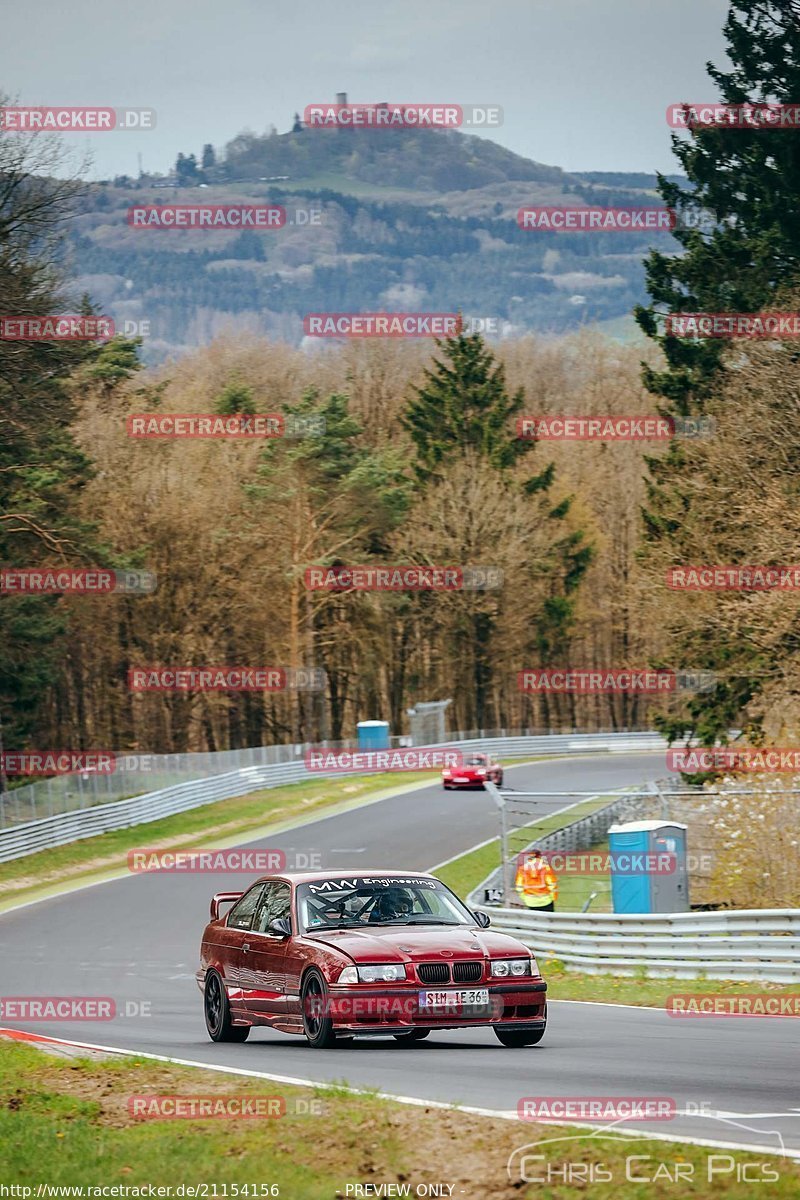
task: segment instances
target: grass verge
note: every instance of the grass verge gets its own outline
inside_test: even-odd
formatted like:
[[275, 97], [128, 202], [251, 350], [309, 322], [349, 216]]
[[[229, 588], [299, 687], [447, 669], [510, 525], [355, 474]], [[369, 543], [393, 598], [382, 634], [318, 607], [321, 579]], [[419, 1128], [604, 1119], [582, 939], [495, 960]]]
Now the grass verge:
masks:
[[[32, 1190], [13, 1193], [24, 1200], [39, 1195], [39, 1186], [90, 1188], [131, 1188], [127, 1196], [147, 1195], [147, 1184], [172, 1188], [172, 1196], [279, 1196], [287, 1200], [333, 1200], [338, 1195], [416, 1195], [421, 1185], [439, 1185], [439, 1194], [474, 1200], [572, 1200], [591, 1171], [594, 1200], [673, 1200], [677, 1194], [710, 1200], [723, 1194], [731, 1200], [753, 1197], [753, 1182], [736, 1182], [747, 1164], [750, 1181], [770, 1171], [769, 1197], [795, 1197], [800, 1189], [800, 1164], [777, 1157], [638, 1138], [621, 1141], [619, 1125], [612, 1140], [565, 1127], [490, 1119], [462, 1112], [400, 1105], [371, 1096], [351, 1096], [341, 1087], [306, 1089], [133, 1059], [61, 1059], [24, 1044], [0, 1042], [0, 1144], [4, 1145], [2, 1183]], [[279, 1096], [286, 1114], [273, 1118], [141, 1119], [131, 1114], [131, 1097], [141, 1097], [149, 1104], [163, 1096], [212, 1098], [218, 1107], [258, 1101], [269, 1112]], [[550, 1186], [521, 1180], [517, 1153], [509, 1180], [506, 1163], [521, 1147], [545, 1157], [526, 1166], [528, 1177], [553, 1172]], [[392, 1043], [398, 1056], [410, 1054], [431, 1065], [438, 1051], [420, 1044], [411, 1050]], [[637, 1154], [636, 1175], [652, 1182], [626, 1183], [626, 1158]], [[675, 1171], [682, 1170], [683, 1185], [676, 1189]], [[533, 1060], [546, 1050], [528, 1052]]]
[[652, 978], [639, 971], [630, 976], [617, 976], [609, 974], [589, 974], [571, 970], [559, 961], [540, 955], [538, 959], [540, 968], [548, 984], [548, 998], [556, 1000], [576, 1000], [656, 1007], [664, 1007], [668, 996], [677, 994], [738, 996], [765, 993], [777, 996], [797, 996], [797, 985], [785, 985], [761, 981], [708, 979], [702, 975], [692, 979], [669, 978]]

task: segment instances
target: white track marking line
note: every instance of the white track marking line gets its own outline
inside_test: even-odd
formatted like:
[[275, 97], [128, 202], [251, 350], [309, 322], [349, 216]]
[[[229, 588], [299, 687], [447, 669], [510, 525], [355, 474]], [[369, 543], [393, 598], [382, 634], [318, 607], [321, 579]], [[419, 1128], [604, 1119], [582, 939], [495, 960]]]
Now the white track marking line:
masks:
[[548, 996], [548, 1004], [552, 1003], [559, 1004], [572, 1004], [584, 1006], [589, 1005], [605, 1007], [609, 1007], [615, 1009], [628, 1009], [634, 1011], [650, 1011], [667, 1013], [666, 1008], [658, 1006], [636, 1005], [611, 1002], [605, 1002], [586, 1000], [559, 999]]
[[[516, 1122], [520, 1120], [515, 1110], [499, 1110], [394, 1094], [354, 1087], [336, 1082], [281, 1075], [276, 1073], [252, 1070], [120, 1048], [37, 1035], [8, 1028], [0, 1028], [0, 1036], [9, 1035], [14, 1040], [65, 1045], [113, 1054], [251, 1078], [260, 1078], [289, 1085], [310, 1088], [335, 1087], [352, 1095], [376, 1096], [381, 1099], [406, 1105], [456, 1112]], [[699, 1138], [691, 1135], [666, 1134], [644, 1130], [626, 1130], [625, 1137], [695, 1145], [768, 1154], [800, 1160], [800, 1150], [779, 1150], [761, 1145]], [[560, 1125], [603, 1132], [610, 1127], [580, 1122], [559, 1122]], [[23, 1038], [13, 1037], [22, 1032]]]

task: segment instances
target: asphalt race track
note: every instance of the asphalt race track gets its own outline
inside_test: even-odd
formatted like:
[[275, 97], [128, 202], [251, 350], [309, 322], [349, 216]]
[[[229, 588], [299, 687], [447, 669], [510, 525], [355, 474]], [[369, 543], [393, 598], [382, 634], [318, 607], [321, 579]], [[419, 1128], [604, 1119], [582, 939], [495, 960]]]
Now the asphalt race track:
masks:
[[[386, 1039], [366, 1039], [328, 1051], [312, 1051], [303, 1040], [260, 1028], [245, 1045], [217, 1045], [207, 1039], [195, 976], [199, 940], [213, 891], [240, 890], [250, 876], [155, 873], [111, 881], [0, 915], [2, 996], [102, 996], [114, 998], [119, 1016], [106, 1022], [1, 1022], [56, 1037], [305, 1080], [347, 1082], [391, 1094], [510, 1112], [524, 1096], [646, 1096], [674, 1098], [679, 1111], [697, 1106], [717, 1116], [685, 1115], [648, 1125], [638, 1121], [623, 1132], [647, 1129], [674, 1137], [681, 1135], [730, 1144], [785, 1148], [800, 1157], [800, 1021], [791, 1019], [671, 1018], [659, 1010], [562, 1002], [552, 992], [548, 1033], [540, 1046], [519, 1051], [502, 1048], [490, 1030], [443, 1033], [411, 1047]], [[484, 792], [445, 792], [433, 786], [310, 823], [253, 845], [321, 854], [323, 866], [427, 869], [497, 834], [496, 810]], [[663, 773], [663, 754], [629, 754], [544, 761], [506, 770], [506, 784], [516, 788], [600, 791], [636, 783]], [[542, 815], [572, 802], [561, 797], [540, 800]], [[713, 991], [715, 985], [687, 983], [685, 990]]]

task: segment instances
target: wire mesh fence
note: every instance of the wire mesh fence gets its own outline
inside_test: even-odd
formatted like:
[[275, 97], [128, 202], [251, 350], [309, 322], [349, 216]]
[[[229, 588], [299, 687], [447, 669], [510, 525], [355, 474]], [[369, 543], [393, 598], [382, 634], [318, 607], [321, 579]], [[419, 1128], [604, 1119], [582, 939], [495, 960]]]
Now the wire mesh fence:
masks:
[[[249, 768], [301, 761], [310, 743], [262, 746], [224, 751], [165, 754], [119, 753], [113, 772], [87, 771], [54, 776], [28, 784], [10, 787], [0, 798], [0, 828], [6, 828], [159, 790], [177, 784]], [[447, 735], [447, 742], [519, 737], [582, 735], [582, 730], [544, 730], [531, 728], [522, 730], [477, 730], [453, 732]], [[393, 736], [389, 739], [391, 747], [431, 744], [430, 730], [426, 725], [417, 735]], [[320, 740], [315, 746], [336, 749], [353, 747], [353, 739], [346, 741]], [[592, 734], [640, 732], [594, 730]]]
[[[772, 781], [768, 792], [764, 786], [746, 786], [723, 780], [713, 787], [689, 787], [679, 779], [661, 779], [636, 788], [594, 793], [569, 791], [531, 792], [499, 790], [491, 784], [486, 785], [498, 809], [499, 861], [495, 870], [472, 894], [472, 901], [515, 906], [520, 903], [515, 890], [516, 872], [524, 856], [534, 845], [549, 855], [568, 855], [607, 849], [607, 835], [612, 824], [634, 821], [657, 821], [686, 826], [692, 907], [717, 906], [725, 901], [712, 886], [723, 840], [720, 830], [720, 815], [733, 800], [746, 812], [767, 795], [797, 802], [800, 788], [786, 785], [789, 781]], [[598, 896], [610, 897], [610, 882], [601, 871], [595, 881], [572, 893], [586, 896], [589, 902]], [[556, 812], [549, 811], [554, 800], [565, 801]], [[759, 838], [758, 819], [752, 833], [744, 837]], [[549, 802], [544, 812], [543, 801]]]

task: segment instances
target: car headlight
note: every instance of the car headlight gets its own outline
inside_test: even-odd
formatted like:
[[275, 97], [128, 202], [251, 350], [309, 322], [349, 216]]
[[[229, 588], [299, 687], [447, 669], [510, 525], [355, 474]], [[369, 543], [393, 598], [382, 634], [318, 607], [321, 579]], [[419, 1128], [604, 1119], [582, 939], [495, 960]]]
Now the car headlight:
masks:
[[532, 975], [532, 966], [533, 960], [530, 958], [500, 959], [492, 961], [491, 966], [491, 975], [494, 977], [505, 977], [512, 976], [516, 977]]
[[357, 970], [359, 981], [367, 983], [382, 982], [395, 982], [407, 979], [406, 968], [404, 964], [381, 964], [377, 965], [359, 966]]
[[356, 966], [348, 966], [343, 969], [337, 981], [340, 984], [352, 984], [358, 982], [358, 972]]

